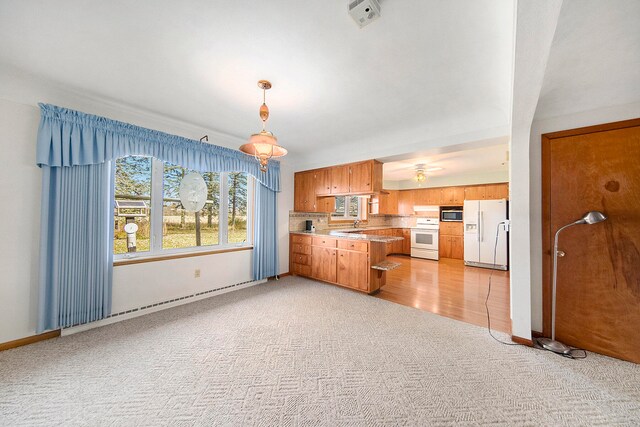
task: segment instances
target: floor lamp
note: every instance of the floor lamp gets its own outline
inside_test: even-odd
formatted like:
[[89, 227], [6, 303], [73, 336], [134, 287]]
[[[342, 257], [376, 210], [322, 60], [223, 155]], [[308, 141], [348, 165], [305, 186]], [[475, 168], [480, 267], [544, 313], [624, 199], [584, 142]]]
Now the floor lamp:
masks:
[[560, 342], [555, 340], [556, 297], [557, 275], [557, 265], [558, 257], [565, 256], [564, 252], [558, 250], [558, 238], [561, 231], [574, 225], [587, 224], [595, 224], [606, 220], [607, 216], [598, 211], [590, 211], [578, 220], [559, 228], [555, 234], [554, 245], [553, 277], [552, 282], [552, 313], [551, 338], [538, 338], [536, 341], [539, 346], [547, 350], [560, 354], [570, 354], [572, 349], [568, 346]]

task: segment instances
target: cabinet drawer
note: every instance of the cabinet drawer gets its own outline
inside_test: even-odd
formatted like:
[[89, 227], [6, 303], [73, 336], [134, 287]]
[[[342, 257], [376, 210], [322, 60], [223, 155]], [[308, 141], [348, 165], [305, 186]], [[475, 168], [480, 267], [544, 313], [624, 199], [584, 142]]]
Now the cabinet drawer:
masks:
[[311, 246], [305, 244], [295, 243], [293, 244], [292, 245], [291, 252], [295, 254], [307, 254], [307, 255], [311, 254]]
[[292, 262], [298, 264], [307, 265], [311, 265], [311, 256], [306, 254], [305, 254], [296, 253], [292, 254]]
[[337, 239], [333, 238], [318, 237], [314, 237], [311, 243], [315, 246], [319, 246], [332, 248], [336, 248], [337, 243]]
[[295, 263], [292, 264], [293, 268], [293, 274], [299, 275], [302, 276], [311, 276], [311, 267], [310, 265], [306, 265]]
[[364, 241], [348, 240], [338, 240], [337, 244], [339, 249], [351, 250], [364, 252], [368, 252], [368, 243]]
[[308, 245], [310, 245], [312, 241], [311, 236], [307, 236], [294, 234], [293, 236], [292, 234], [292, 243], [298, 243]]

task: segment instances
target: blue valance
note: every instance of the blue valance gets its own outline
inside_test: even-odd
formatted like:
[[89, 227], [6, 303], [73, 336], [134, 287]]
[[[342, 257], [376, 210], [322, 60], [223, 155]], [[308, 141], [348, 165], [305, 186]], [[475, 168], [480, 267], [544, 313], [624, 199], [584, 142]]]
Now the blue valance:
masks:
[[39, 104], [41, 111], [41, 118], [38, 135], [36, 160], [39, 166], [59, 167], [98, 164], [129, 155], [145, 155], [203, 172], [244, 172], [253, 176], [266, 187], [273, 191], [280, 191], [280, 164], [276, 161], [270, 161], [267, 172], [261, 172], [258, 163], [253, 157], [238, 151], [101, 117], [47, 104]]

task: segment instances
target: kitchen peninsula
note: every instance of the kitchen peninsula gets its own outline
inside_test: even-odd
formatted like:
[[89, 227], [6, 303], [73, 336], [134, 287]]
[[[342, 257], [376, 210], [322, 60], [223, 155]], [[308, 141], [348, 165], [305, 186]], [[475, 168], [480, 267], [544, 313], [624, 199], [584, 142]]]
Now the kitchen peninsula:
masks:
[[386, 272], [400, 265], [386, 260], [387, 248], [387, 243], [404, 240], [402, 237], [386, 236], [371, 234], [360, 234], [361, 230], [354, 228], [351, 232], [343, 231], [319, 230], [314, 232], [294, 231], [290, 232], [290, 271], [294, 274], [308, 277], [372, 294], [376, 293], [385, 284]]

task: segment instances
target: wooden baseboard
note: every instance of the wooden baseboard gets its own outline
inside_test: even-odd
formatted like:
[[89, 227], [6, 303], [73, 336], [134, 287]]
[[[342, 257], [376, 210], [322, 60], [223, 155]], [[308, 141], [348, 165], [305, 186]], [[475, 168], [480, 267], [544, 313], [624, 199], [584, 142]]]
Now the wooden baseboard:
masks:
[[531, 331], [532, 338], [539, 338], [544, 337], [544, 334], [542, 332], [536, 331]]
[[512, 335], [511, 338], [512, 341], [516, 343], [531, 347], [533, 347], [533, 343], [532, 340], [516, 336]]
[[0, 343], [0, 351], [2, 351], [26, 345], [45, 340], [58, 337], [61, 335], [61, 330], [57, 330], [51, 331], [40, 334], [19, 339], [3, 343]]

